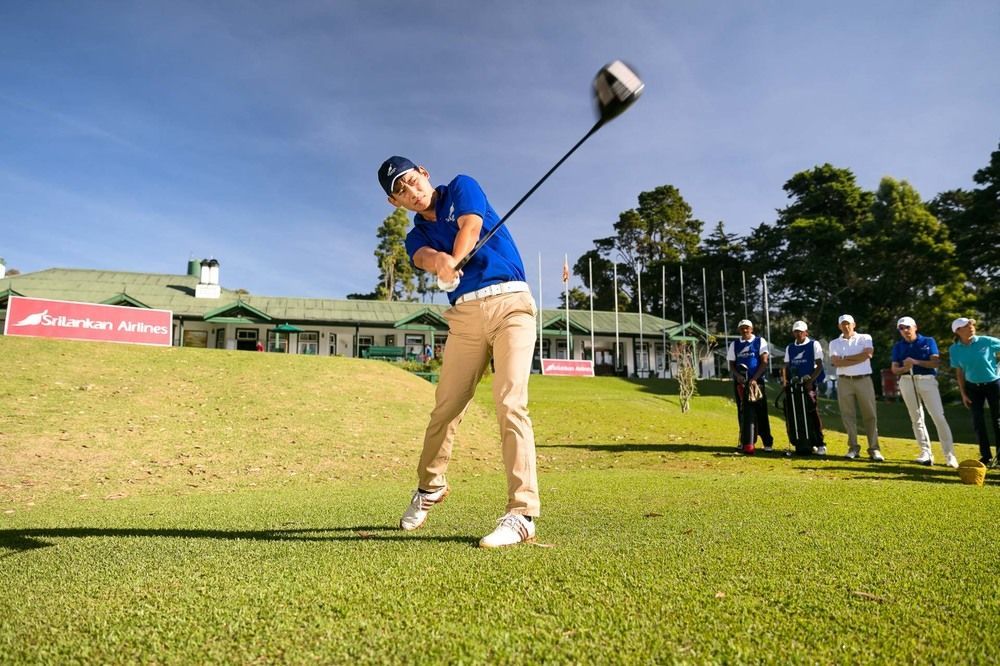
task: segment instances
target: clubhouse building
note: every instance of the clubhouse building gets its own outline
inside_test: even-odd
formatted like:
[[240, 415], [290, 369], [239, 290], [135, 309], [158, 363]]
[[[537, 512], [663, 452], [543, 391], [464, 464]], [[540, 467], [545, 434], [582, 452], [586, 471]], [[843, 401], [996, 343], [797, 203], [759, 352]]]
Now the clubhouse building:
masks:
[[[10, 296], [165, 310], [172, 312], [172, 344], [176, 346], [328, 356], [364, 357], [366, 349], [380, 346], [405, 347], [407, 355], [418, 357], [430, 350], [440, 358], [449, 329], [442, 315], [448, 305], [392, 301], [344, 300], [258, 296], [221, 287], [217, 260], [189, 261], [186, 272], [178, 275], [54, 268], [0, 279], [0, 328], [2, 332]], [[595, 374], [619, 374], [631, 377], [672, 377], [678, 371], [672, 353], [680, 342], [704, 342], [708, 333], [695, 323], [682, 324], [647, 314], [570, 310], [545, 309], [539, 313], [544, 358], [595, 360]], [[700, 367], [700, 377], [716, 376], [717, 354]], [[537, 346], [533, 368], [539, 369]]]

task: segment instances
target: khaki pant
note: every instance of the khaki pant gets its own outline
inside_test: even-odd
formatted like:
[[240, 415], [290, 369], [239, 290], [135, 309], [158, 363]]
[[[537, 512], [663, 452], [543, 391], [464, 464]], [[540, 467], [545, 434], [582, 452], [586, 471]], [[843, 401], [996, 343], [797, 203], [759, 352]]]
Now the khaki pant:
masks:
[[[944, 412], [938, 386], [937, 377], [933, 375], [913, 375], [905, 374], [897, 377], [900, 391], [909, 413], [914, 434], [921, 451], [931, 455], [931, 443], [924, 416], [924, 408], [929, 413], [935, 425], [943, 453], [947, 456], [955, 453], [952, 433]], [[919, 404], [916, 397], [920, 398]]]
[[867, 435], [869, 453], [879, 450], [875, 392], [871, 375], [856, 377], [838, 376], [838, 402], [844, 427], [848, 436], [848, 451], [860, 451], [858, 440], [857, 417], [855, 407], [855, 401], [860, 410]]
[[502, 456], [508, 480], [507, 512], [536, 517], [540, 511], [533, 430], [527, 407], [529, 378], [536, 339], [535, 302], [528, 291], [488, 297], [456, 305], [444, 313], [449, 329], [436, 397], [436, 403], [426, 430], [422, 454], [418, 466], [418, 486], [425, 491], [433, 491], [446, 486], [446, 472], [456, 431], [474, 395], [479, 382], [491, 358], [494, 362], [493, 394], [500, 433]]

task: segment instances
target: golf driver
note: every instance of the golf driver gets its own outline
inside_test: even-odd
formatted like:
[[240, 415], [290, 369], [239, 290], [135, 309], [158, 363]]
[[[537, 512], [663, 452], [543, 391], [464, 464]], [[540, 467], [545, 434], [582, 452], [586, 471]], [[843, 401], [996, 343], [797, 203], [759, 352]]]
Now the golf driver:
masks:
[[[488, 233], [482, 237], [469, 253], [457, 263], [456, 272], [460, 271], [505, 223], [508, 219], [547, 179], [554, 171], [588, 139], [605, 124], [622, 113], [639, 98], [644, 88], [644, 84], [633, 70], [619, 59], [601, 68], [595, 77], [593, 83], [593, 93], [598, 115], [598, 119], [594, 126], [516, 203]], [[453, 282], [445, 283], [438, 279], [438, 287], [444, 291], [451, 292], [457, 289], [461, 279], [457, 276]]]

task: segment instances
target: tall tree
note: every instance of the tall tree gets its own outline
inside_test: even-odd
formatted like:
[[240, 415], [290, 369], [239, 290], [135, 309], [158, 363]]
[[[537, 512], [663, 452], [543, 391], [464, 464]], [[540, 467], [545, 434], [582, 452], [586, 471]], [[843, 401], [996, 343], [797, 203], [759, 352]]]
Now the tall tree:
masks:
[[1000, 150], [992, 152], [989, 164], [975, 173], [972, 180], [981, 187], [968, 191], [959, 189], [941, 193], [930, 204], [931, 210], [949, 229], [956, 246], [957, 261], [968, 277], [971, 290], [976, 296], [976, 309], [989, 321], [996, 321], [1000, 316], [1000, 232]]
[[415, 270], [411, 264], [405, 248], [406, 231], [409, 221], [405, 209], [399, 207], [385, 219], [378, 229], [377, 234], [379, 242], [374, 254], [378, 262], [379, 272], [379, 283], [376, 288], [377, 299], [390, 301], [395, 300], [413, 300], [416, 290], [414, 282]]
[[858, 246], [861, 230], [870, 221], [873, 195], [857, 186], [852, 171], [825, 164], [794, 175], [783, 187], [793, 203], [780, 211], [775, 225], [782, 241], [776, 252], [778, 269], [775, 274], [776, 291], [783, 296], [785, 308], [810, 322], [817, 333], [822, 327], [829, 328], [830, 323], [841, 310], [855, 310], [864, 303], [865, 278], [860, 269], [860, 251]]
[[875, 339], [877, 348], [887, 348], [895, 339], [895, 321], [902, 315], [913, 315], [924, 331], [939, 338], [951, 336], [948, 323], [968, 302], [964, 287], [965, 277], [955, 263], [955, 246], [948, 238], [948, 229], [923, 204], [917, 191], [907, 182], [884, 176], [875, 195], [871, 216], [862, 228], [858, 241], [859, 258], [858, 267], [864, 282], [858, 293], [864, 299], [856, 305], [855, 316]]

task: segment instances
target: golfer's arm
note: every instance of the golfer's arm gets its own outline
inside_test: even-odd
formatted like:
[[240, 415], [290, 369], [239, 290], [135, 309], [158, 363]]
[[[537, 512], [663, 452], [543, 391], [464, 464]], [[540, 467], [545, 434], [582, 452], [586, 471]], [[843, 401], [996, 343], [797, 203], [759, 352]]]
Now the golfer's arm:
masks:
[[758, 381], [765, 371], [766, 371], [769, 358], [769, 355], [765, 352], [760, 355], [760, 362], [756, 370], [751, 379], [753, 381]]
[[814, 382], [819, 375], [823, 369], [823, 364], [821, 360], [817, 360], [815, 366], [813, 373], [810, 375], [809, 380], [810, 382]]
[[964, 372], [962, 368], [956, 366], [955, 370], [956, 374], [956, 379], [961, 395], [966, 396], [965, 379]]
[[452, 256], [458, 261], [465, 257], [475, 246], [479, 238], [482, 227], [482, 218], [474, 214], [467, 214], [459, 217], [457, 221], [459, 231], [454, 242]]
[[439, 256], [447, 254], [436, 250], [428, 246], [424, 246], [415, 252], [413, 256], [413, 264], [422, 270], [433, 273], [438, 273], [438, 266]]
[[906, 373], [908, 371], [899, 363], [893, 360], [891, 367], [892, 372], [897, 375], [901, 375]]

